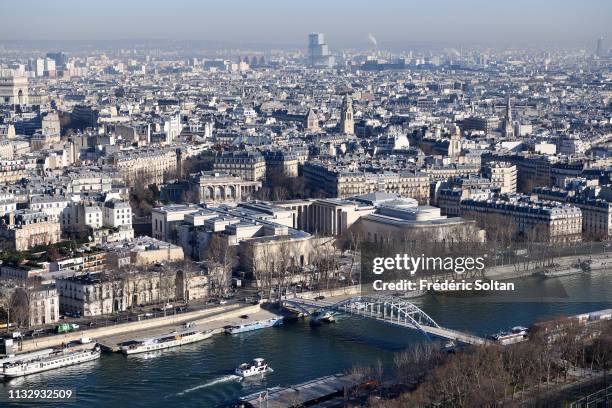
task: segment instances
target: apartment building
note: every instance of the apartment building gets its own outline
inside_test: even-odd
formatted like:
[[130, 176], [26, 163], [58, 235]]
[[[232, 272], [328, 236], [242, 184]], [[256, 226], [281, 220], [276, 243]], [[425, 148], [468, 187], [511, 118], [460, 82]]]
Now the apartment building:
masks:
[[266, 174], [266, 162], [262, 154], [258, 152], [243, 151], [227, 152], [215, 158], [214, 170], [219, 172], [226, 173], [238, 176], [245, 180], [252, 181], [258, 181], [264, 179]]
[[167, 179], [176, 175], [179, 167], [178, 162], [180, 157], [177, 153], [177, 149], [169, 148], [159, 149], [147, 148], [143, 149], [124, 151], [112, 154], [107, 161], [110, 164], [118, 171], [123, 179], [129, 184], [134, 184], [137, 180], [142, 179], [149, 183], [153, 183], [160, 184]]
[[491, 161], [482, 166], [482, 175], [490, 180], [495, 186], [500, 187], [501, 194], [512, 194], [517, 192], [517, 170], [516, 166], [508, 162], [498, 161]]
[[55, 323], [59, 321], [60, 309], [59, 294], [54, 283], [29, 290], [30, 326], [36, 326]]
[[307, 162], [302, 169], [306, 183], [313, 190], [323, 192], [326, 196], [334, 198], [346, 198], [380, 191], [412, 198], [428, 203], [430, 186], [428, 176], [423, 174], [415, 174], [406, 172], [400, 173], [385, 172], [381, 173], [374, 173], [350, 171], [340, 168], [336, 168], [320, 163]]
[[[177, 279], [178, 271], [167, 271], [162, 273], [157, 270], [131, 272], [120, 275], [104, 272], [57, 279], [56, 283], [59, 294], [60, 308], [62, 312], [80, 313], [81, 316], [97, 316], [124, 311], [133, 306], [141, 306], [151, 304], [157, 304], [175, 300], [177, 293], [190, 293], [190, 299], [194, 299], [198, 296], [204, 298], [208, 295], [208, 291], [202, 289], [202, 283], [207, 281], [207, 275], [195, 274], [188, 279]], [[176, 287], [177, 281], [186, 287]], [[194, 289], [190, 290], [192, 284]]]
[[[461, 201], [461, 215], [476, 218], [484, 214], [500, 215], [505, 219], [510, 219], [515, 227], [515, 234], [531, 240], [542, 242], [580, 242], [582, 238], [582, 212], [578, 207], [562, 203], [533, 201], [524, 196], [489, 199], [468, 199]], [[488, 228], [497, 228], [499, 225], [489, 225]]]
[[60, 226], [59, 222], [43, 212], [32, 210], [18, 210], [17, 212], [5, 214], [0, 224], [0, 246], [4, 249], [19, 251], [24, 251], [39, 245], [49, 245], [60, 241]]

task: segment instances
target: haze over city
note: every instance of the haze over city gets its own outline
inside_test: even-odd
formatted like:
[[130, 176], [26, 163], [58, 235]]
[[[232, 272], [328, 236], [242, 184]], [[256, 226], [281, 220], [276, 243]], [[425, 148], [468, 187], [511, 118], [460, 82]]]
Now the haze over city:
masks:
[[151, 0], [89, 2], [72, 0], [47, 1], [43, 0], [27, 0], [16, 3], [3, 1], [0, 7], [2, 22], [0, 26], [0, 41], [29, 40], [110, 40], [143, 39], [208, 41], [238, 46], [263, 45], [298, 47], [303, 43], [303, 32], [315, 31], [326, 32], [329, 42], [338, 47], [367, 48], [370, 44], [367, 33], [373, 33], [381, 46], [399, 47], [403, 44], [424, 44], [507, 46], [585, 46], [597, 36], [612, 37], [612, 2], [604, 0], [571, 1], [567, 0], [524, 0], [506, 1], [474, 0], [397, 1], [393, 0], [369, 1], [364, 0], [260, 1], [238, 0], [225, 2], [186, 0], [165, 1]]

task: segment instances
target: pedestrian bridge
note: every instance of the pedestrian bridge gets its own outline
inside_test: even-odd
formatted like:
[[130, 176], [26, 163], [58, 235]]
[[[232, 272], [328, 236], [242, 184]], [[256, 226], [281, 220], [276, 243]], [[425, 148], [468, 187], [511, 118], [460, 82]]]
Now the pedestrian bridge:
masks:
[[283, 300], [283, 305], [288, 308], [309, 315], [328, 311], [354, 315], [372, 319], [386, 323], [417, 330], [426, 335], [428, 338], [432, 336], [468, 344], [486, 344], [486, 339], [466, 333], [441, 327], [422, 310], [410, 302], [400, 297], [384, 295], [369, 295], [352, 297], [338, 302], [298, 298], [290, 298]]

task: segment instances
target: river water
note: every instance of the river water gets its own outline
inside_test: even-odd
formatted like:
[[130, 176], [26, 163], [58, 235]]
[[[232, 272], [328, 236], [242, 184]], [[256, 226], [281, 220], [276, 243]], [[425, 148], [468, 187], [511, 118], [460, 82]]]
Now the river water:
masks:
[[[31, 402], [26, 404], [10, 403], [7, 398], [9, 388], [76, 388], [76, 400], [71, 403], [48, 403], [43, 406], [102, 407], [223, 407], [234, 402], [241, 396], [274, 386], [296, 384], [316, 377], [345, 371], [356, 365], [368, 365], [380, 360], [387, 366], [391, 365], [394, 354], [426, 339], [417, 332], [355, 317], [341, 316], [336, 324], [312, 327], [305, 321], [288, 322], [284, 326], [236, 335], [219, 335], [199, 343], [150, 355], [123, 356], [118, 354], [105, 354], [97, 361], [0, 383], [0, 406], [35, 406]], [[441, 326], [468, 331], [483, 336], [517, 325], [529, 325], [535, 321], [559, 315], [575, 314], [612, 307], [612, 283], [608, 279], [609, 274], [602, 271], [587, 275], [569, 276], [551, 279], [525, 278], [515, 281], [515, 291], [488, 296], [461, 297], [437, 295], [428, 295], [413, 301]], [[261, 380], [238, 381], [232, 372], [240, 363], [249, 361], [255, 357], [265, 357], [274, 371]]]

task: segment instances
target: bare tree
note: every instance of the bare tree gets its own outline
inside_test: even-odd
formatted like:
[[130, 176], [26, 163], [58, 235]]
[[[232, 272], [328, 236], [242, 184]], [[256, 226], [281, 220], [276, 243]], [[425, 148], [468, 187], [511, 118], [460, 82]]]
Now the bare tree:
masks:
[[30, 324], [30, 292], [26, 286], [15, 288], [10, 296], [9, 305], [9, 311], [18, 327], [24, 327], [29, 328]]
[[209, 273], [212, 272], [209, 276], [211, 286], [214, 295], [218, 296], [225, 295], [229, 289], [231, 284], [231, 276], [236, 253], [235, 247], [231, 246], [224, 237], [214, 234], [211, 239], [208, 246], [204, 252], [203, 258], [213, 264], [209, 269]]
[[175, 278], [176, 274], [174, 270], [173, 265], [167, 264], [163, 264], [156, 268], [158, 284], [158, 303], [162, 305], [164, 316], [166, 315], [166, 306], [171, 298], [174, 297], [175, 287]]
[[273, 273], [276, 267], [276, 257], [269, 244], [265, 242], [261, 242], [259, 243], [253, 243], [250, 245], [248, 257], [250, 258], [248, 261], [254, 278], [259, 289], [268, 292], [268, 300], [271, 300], [272, 291]]

